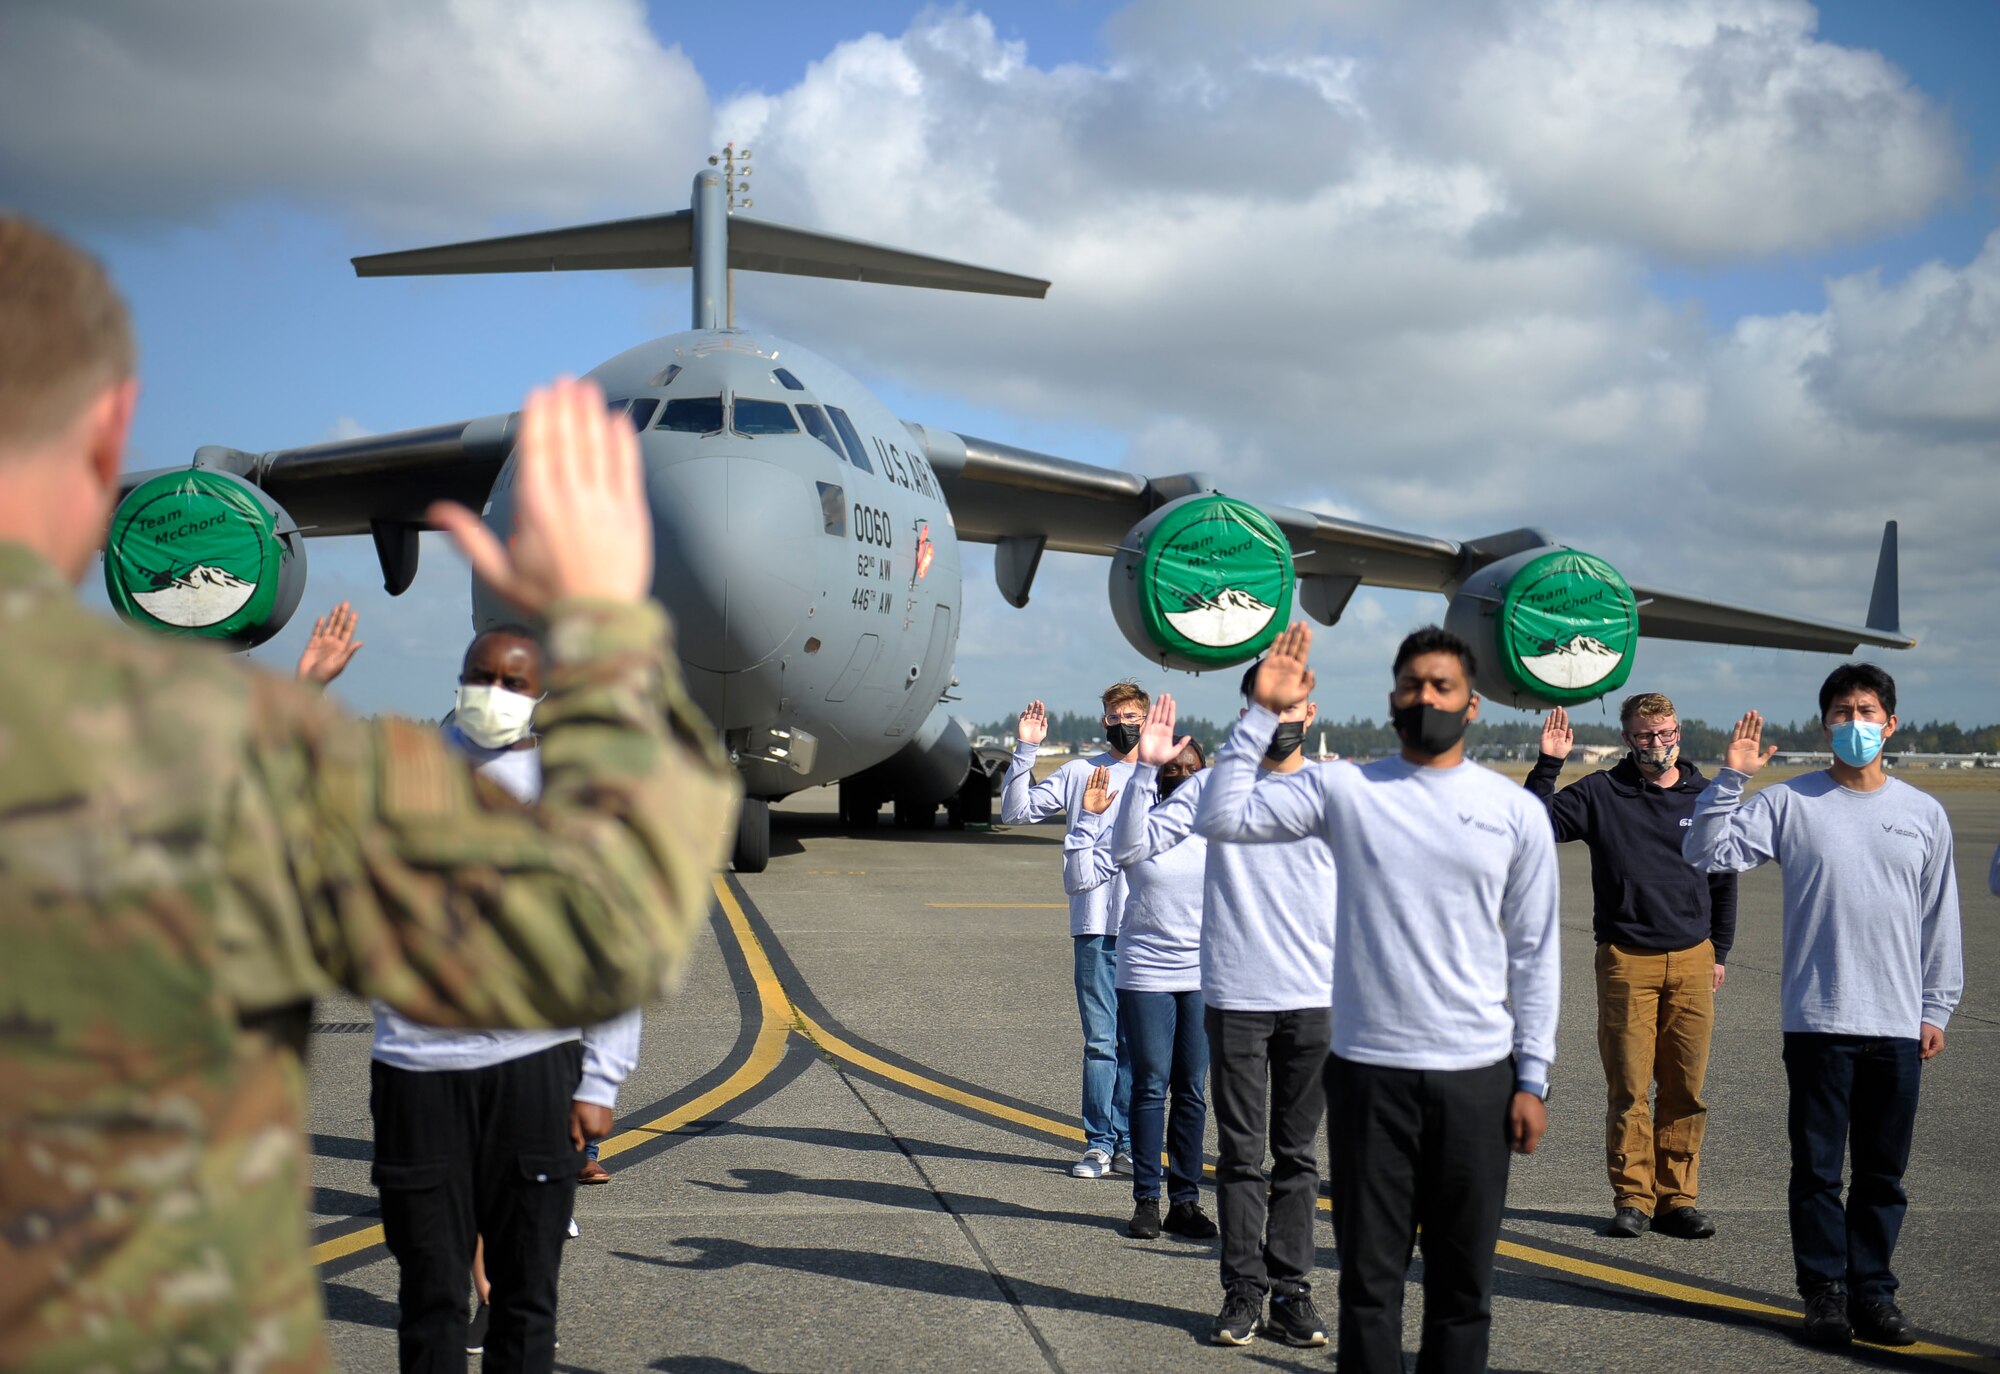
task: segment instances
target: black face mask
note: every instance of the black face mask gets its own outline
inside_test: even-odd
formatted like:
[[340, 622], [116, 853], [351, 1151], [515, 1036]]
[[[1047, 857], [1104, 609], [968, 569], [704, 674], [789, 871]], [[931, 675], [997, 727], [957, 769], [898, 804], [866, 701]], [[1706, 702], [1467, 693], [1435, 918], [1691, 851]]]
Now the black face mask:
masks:
[[1123, 755], [1131, 752], [1138, 742], [1142, 729], [1141, 725], [1132, 725], [1121, 723], [1112, 723], [1105, 726], [1105, 737], [1113, 753]]
[[1306, 726], [1305, 721], [1293, 722], [1281, 722], [1277, 725], [1270, 743], [1264, 751], [1264, 758], [1274, 764], [1282, 763], [1302, 747]]
[[1158, 797], [1163, 800], [1189, 778], [1193, 776], [1193, 772], [1167, 772], [1163, 771], [1157, 774]]
[[1434, 756], [1444, 753], [1461, 740], [1466, 729], [1469, 706], [1457, 712], [1448, 712], [1427, 704], [1415, 703], [1407, 707], [1396, 706], [1391, 702], [1391, 725], [1404, 743], [1421, 753]]

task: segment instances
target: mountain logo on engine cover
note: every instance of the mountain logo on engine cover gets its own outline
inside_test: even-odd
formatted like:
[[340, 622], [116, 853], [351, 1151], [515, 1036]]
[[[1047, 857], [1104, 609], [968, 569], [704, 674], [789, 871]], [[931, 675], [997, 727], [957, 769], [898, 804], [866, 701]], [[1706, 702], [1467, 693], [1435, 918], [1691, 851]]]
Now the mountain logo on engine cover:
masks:
[[106, 587], [114, 607], [129, 620], [157, 630], [229, 639], [270, 614], [277, 593], [283, 548], [276, 514], [248, 484], [227, 474], [191, 469], [158, 476], [135, 488], [115, 512], [105, 547]]
[[1268, 516], [1252, 505], [1220, 495], [1204, 495], [1177, 504], [1146, 536], [1139, 568], [1139, 606], [1148, 639], [1169, 654], [1204, 668], [1241, 663], [1265, 649], [1289, 620], [1295, 576], [1289, 543]]
[[1594, 699], [1620, 687], [1629, 676], [1638, 632], [1637, 600], [1618, 571], [1599, 557], [1571, 550], [1557, 550], [1527, 563], [1509, 581], [1500, 615], [1500, 641], [1503, 670], [1518, 687], [1560, 704]]

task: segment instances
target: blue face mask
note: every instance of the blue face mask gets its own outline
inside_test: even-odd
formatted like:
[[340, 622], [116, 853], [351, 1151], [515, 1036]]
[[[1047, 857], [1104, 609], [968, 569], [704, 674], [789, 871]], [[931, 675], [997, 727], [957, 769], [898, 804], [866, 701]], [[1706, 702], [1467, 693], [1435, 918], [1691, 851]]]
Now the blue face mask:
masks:
[[1877, 757], [1882, 750], [1884, 726], [1880, 723], [1851, 720], [1832, 727], [1831, 740], [1833, 752], [1843, 762], [1855, 768], [1865, 767]]

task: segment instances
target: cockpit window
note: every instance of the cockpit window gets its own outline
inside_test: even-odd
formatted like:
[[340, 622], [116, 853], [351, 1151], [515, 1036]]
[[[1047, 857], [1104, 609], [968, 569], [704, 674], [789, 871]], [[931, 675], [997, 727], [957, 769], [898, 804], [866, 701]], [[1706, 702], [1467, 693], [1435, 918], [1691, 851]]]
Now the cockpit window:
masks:
[[655, 387], [667, 387], [683, 370], [683, 366], [677, 363], [669, 366], [653, 377], [648, 384]]
[[847, 461], [847, 456], [831, 423], [819, 406], [802, 402], [796, 409], [806, 431], [831, 449], [838, 460]]
[[658, 404], [657, 400], [650, 398], [639, 398], [632, 401], [629, 417], [634, 429], [642, 432], [651, 421]]
[[671, 431], [704, 434], [720, 432], [723, 428], [723, 405], [721, 396], [669, 399], [665, 404], [658, 428]]
[[845, 412], [840, 408], [828, 406], [827, 411], [846, 445], [853, 464], [864, 471], [873, 473], [873, 466], [867, 455], [860, 435]]
[[777, 401], [737, 397], [734, 403], [733, 428], [739, 434], [754, 436], [798, 433], [799, 426], [787, 404]]
[[784, 368], [775, 368], [771, 374], [785, 389], [793, 391], [801, 391], [805, 389], [802, 383], [788, 370]]

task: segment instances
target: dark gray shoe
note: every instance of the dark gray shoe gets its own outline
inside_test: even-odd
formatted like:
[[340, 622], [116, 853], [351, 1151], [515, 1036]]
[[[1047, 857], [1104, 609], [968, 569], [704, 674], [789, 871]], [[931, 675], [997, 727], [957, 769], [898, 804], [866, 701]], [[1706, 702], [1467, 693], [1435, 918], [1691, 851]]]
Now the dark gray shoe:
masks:
[[1212, 1325], [1211, 1344], [1233, 1346], [1244, 1346], [1250, 1344], [1260, 1327], [1263, 1308], [1262, 1296], [1254, 1290], [1230, 1291], [1226, 1296], [1224, 1306]]
[[1806, 1343], [1818, 1346], [1844, 1346], [1850, 1343], [1853, 1333], [1847, 1311], [1847, 1293], [1843, 1283], [1827, 1283], [1806, 1294], [1801, 1336]]
[[1158, 1199], [1143, 1199], [1136, 1202], [1132, 1216], [1126, 1227], [1127, 1234], [1137, 1239], [1154, 1239], [1160, 1237], [1162, 1228]]
[[1262, 1326], [1263, 1333], [1288, 1345], [1298, 1347], [1318, 1347], [1326, 1345], [1328, 1339], [1325, 1325], [1308, 1293], [1290, 1295], [1274, 1294], [1270, 1299], [1269, 1316]]
[[1716, 1227], [1712, 1220], [1694, 1206], [1688, 1206], [1668, 1211], [1653, 1220], [1651, 1229], [1658, 1234], [1684, 1239], [1706, 1239], [1716, 1235]]
[[1218, 1234], [1218, 1228], [1196, 1202], [1175, 1202], [1169, 1207], [1164, 1223], [1165, 1229], [1184, 1238], [1199, 1240], [1214, 1239]]
[[1885, 1346], [1908, 1346], [1916, 1343], [1918, 1336], [1891, 1299], [1849, 1305], [1848, 1312], [1854, 1339]]
[[1637, 1238], [1649, 1228], [1651, 1221], [1647, 1214], [1634, 1208], [1623, 1207], [1618, 1209], [1604, 1231], [1605, 1236], [1620, 1238]]

